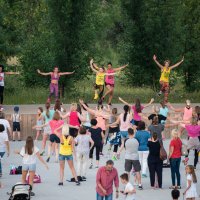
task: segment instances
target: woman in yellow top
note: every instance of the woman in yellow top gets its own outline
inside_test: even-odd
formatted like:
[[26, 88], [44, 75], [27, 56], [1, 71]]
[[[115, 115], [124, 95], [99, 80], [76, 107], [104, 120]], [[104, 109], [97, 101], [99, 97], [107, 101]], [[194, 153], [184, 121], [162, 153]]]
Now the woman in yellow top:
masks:
[[60, 172], [60, 181], [58, 185], [61, 186], [63, 185], [64, 173], [65, 164], [65, 160], [67, 161], [70, 168], [72, 174], [75, 180], [76, 184], [76, 185], [80, 185], [80, 182], [78, 181], [76, 173], [73, 162], [73, 153], [75, 158], [76, 157], [75, 148], [75, 143], [73, 137], [69, 135], [69, 126], [67, 129], [65, 126], [65, 130], [62, 136], [61, 141], [59, 154]]
[[[117, 73], [109, 73], [109, 74], [105, 72], [105, 68], [103, 67], [97, 67], [96, 64], [95, 65], [92, 58], [90, 62], [90, 66], [92, 70], [92, 71], [96, 73], [95, 91], [95, 95], [94, 98], [95, 100], [99, 98], [98, 104], [102, 104], [102, 99], [104, 88], [104, 84], [105, 80], [104, 80], [106, 75], [114, 75]], [[99, 93], [98, 95], [98, 91], [99, 89]]]
[[160, 83], [161, 87], [159, 94], [158, 92], [159, 97], [163, 92], [164, 94], [164, 102], [166, 103], [168, 102], [169, 86], [169, 78], [171, 70], [175, 68], [176, 67], [177, 67], [184, 61], [184, 57], [183, 56], [182, 60], [174, 65], [170, 66], [170, 61], [168, 60], [164, 61], [164, 66], [160, 64], [157, 60], [156, 54], [155, 56], [154, 54], [153, 59], [158, 66], [160, 67], [161, 71]]

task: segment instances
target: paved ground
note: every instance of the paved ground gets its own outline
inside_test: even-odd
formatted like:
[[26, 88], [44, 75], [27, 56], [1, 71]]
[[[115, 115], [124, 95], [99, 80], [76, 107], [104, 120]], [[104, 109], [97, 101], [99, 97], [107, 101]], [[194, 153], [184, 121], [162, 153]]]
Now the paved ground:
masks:
[[[35, 184], [34, 189], [36, 196], [31, 199], [38, 200], [66, 200], [64, 199], [77, 200], [81, 199], [88, 200], [95, 200], [95, 181], [96, 169], [88, 169], [87, 177], [87, 181], [82, 183], [81, 186], [77, 186], [72, 183], [65, 182], [63, 187], [60, 187], [57, 185], [59, 181], [59, 164], [54, 162], [54, 158], [52, 158], [49, 164], [49, 170], [47, 171], [42, 164], [38, 160], [37, 168], [37, 172], [41, 175], [42, 179], [42, 184]], [[136, 200], [147, 200], [151, 199], [158, 200], [167, 200], [171, 199], [170, 194], [171, 190], [168, 189], [171, 184], [170, 171], [169, 169], [164, 169], [163, 176], [163, 190], [154, 190], [150, 189], [149, 181], [149, 177], [142, 180], [144, 188], [143, 192], [137, 190]], [[12, 153], [8, 158], [5, 156], [2, 161], [3, 165], [3, 176], [0, 180], [4, 185], [4, 189], [0, 189], [0, 200], [6, 200], [9, 198], [6, 194], [16, 182], [19, 182], [21, 177], [20, 175], [9, 175], [9, 165], [12, 164], [17, 165], [21, 165], [22, 160], [21, 157]], [[115, 166], [118, 170], [119, 174], [124, 173], [124, 160], [122, 155], [120, 160], [115, 162]], [[20, 149], [24, 142], [11, 142], [11, 153], [15, 149]], [[186, 182], [184, 168], [183, 164], [181, 164], [182, 183], [182, 187], [185, 188]], [[198, 194], [200, 194], [200, 165], [198, 165], [196, 172], [197, 172], [198, 182]], [[66, 166], [65, 173], [65, 178], [67, 179], [71, 178], [70, 172], [68, 166]], [[106, 162], [107, 158], [102, 157], [100, 164], [102, 165]], [[190, 162], [192, 165], [193, 159], [193, 152], [191, 152]], [[165, 141], [166, 150], [169, 143], [169, 141]], [[39, 141], [36, 145], [41, 148], [41, 143]], [[119, 200], [122, 200], [124, 197], [120, 196]], [[131, 176], [131, 182], [133, 182], [133, 176]], [[105, 146], [104, 151], [106, 152], [107, 148]], [[121, 190], [123, 187], [120, 183]], [[182, 188], [181, 193], [184, 192]]]
[[[37, 108], [39, 107], [43, 107], [45, 110], [45, 105], [43, 104], [32, 104], [28, 105], [22, 105], [18, 106], [20, 107], [20, 113], [25, 114], [33, 114], [37, 113]], [[9, 105], [4, 105], [5, 112], [9, 114], [13, 112], [13, 107], [15, 106]], [[113, 104], [112, 108], [116, 107], [118, 108], [118, 112], [119, 112], [123, 109], [123, 105], [121, 104]], [[186, 105], [184, 104], [174, 104], [172, 105], [176, 108], [182, 108]], [[145, 112], [147, 113], [152, 112], [152, 108], [151, 106], [149, 107], [144, 109], [144, 114]], [[63, 107], [67, 109], [68, 110], [69, 110], [70, 104], [64, 104], [64, 106]], [[97, 106], [94, 104], [90, 104], [91, 109], [92, 108], [94, 108]], [[194, 103], [196, 104], [192, 104], [192, 106], [200, 105], [200, 104]], [[153, 104], [156, 105], [160, 105], [158, 104]]]

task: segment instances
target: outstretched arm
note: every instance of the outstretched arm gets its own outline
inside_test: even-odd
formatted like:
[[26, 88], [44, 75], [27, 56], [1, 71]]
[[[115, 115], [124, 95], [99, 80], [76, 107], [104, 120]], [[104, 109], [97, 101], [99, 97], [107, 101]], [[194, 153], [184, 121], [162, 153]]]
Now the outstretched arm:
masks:
[[145, 108], [149, 106], [154, 102], [154, 98], [152, 98], [148, 104], [143, 107]]
[[5, 72], [6, 75], [19, 75], [21, 73], [17, 72]]
[[48, 76], [46, 75], [51, 75], [52, 72], [45, 73], [41, 72], [38, 68], [37, 71], [40, 75]]
[[183, 108], [178, 109], [174, 108], [168, 101], [168, 104], [166, 104], [170, 107], [169, 108], [175, 112], [183, 112], [184, 111]]
[[114, 68], [114, 72], [120, 71], [128, 66], [128, 64], [125, 65], [117, 68]]
[[157, 60], [156, 54], [155, 56], [154, 54], [153, 59], [158, 66], [159, 66], [162, 70], [164, 66], [160, 64]]
[[122, 103], [127, 105], [131, 107], [132, 105], [125, 101], [120, 97], [119, 96], [119, 101], [123, 102]]
[[181, 61], [170, 67], [170, 69], [173, 69], [177, 67], [184, 61], [184, 56]]
[[75, 71], [71, 72], [63, 72], [59, 73], [60, 76], [65, 75], [69, 75], [74, 73]]
[[118, 72], [114, 73], [105, 73], [105, 75], [116, 75], [117, 73]]

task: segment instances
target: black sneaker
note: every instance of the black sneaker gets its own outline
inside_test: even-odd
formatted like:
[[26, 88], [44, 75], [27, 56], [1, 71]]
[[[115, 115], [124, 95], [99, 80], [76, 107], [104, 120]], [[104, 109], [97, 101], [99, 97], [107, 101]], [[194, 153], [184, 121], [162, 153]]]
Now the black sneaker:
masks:
[[35, 196], [35, 193], [31, 191], [30, 194], [30, 196]]
[[79, 181], [75, 181], [76, 185], [79, 186], [80, 184], [80, 182]]
[[47, 162], [49, 162], [50, 158], [49, 156], [46, 161]]
[[86, 180], [87, 178], [84, 176], [82, 176], [82, 180]]
[[59, 184], [59, 186], [63, 186], [63, 182], [59, 182], [58, 186]]
[[139, 190], [143, 190], [143, 189], [142, 185], [139, 185], [138, 188]]
[[93, 165], [91, 162], [89, 169], [92, 169]]

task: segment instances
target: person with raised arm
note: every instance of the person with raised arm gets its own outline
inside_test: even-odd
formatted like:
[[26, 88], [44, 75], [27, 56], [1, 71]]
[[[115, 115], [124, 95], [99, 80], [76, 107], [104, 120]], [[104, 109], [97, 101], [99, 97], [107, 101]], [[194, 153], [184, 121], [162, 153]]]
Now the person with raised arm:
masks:
[[163, 92], [164, 94], [164, 100], [166, 104], [168, 102], [169, 88], [170, 90], [169, 81], [169, 77], [172, 69], [176, 68], [177, 67], [184, 61], [184, 57], [177, 63], [171, 66], [170, 65], [170, 60], [165, 60], [164, 62], [164, 66], [160, 64], [157, 60], [156, 54], [155, 56], [154, 54], [153, 59], [158, 66], [161, 70], [160, 84], [161, 86], [160, 90], [158, 94], [160, 96]]
[[5, 75], [19, 75], [19, 72], [5, 72], [4, 69], [4, 65], [0, 64], [0, 109], [3, 104], [4, 98], [4, 88], [5, 84], [4, 79], [5, 79]]
[[58, 84], [60, 76], [73, 74], [76, 71], [70, 72], [59, 72], [59, 68], [56, 66], [55, 65], [53, 72], [46, 72], [48, 73], [41, 72], [38, 68], [37, 72], [41, 75], [45, 76], [49, 76], [50, 74], [51, 78], [50, 89], [50, 94], [48, 98], [49, 103], [51, 101], [51, 97], [54, 95], [57, 100], [59, 96], [59, 84]]
[[136, 126], [138, 126], [138, 124], [141, 120], [141, 114], [143, 109], [151, 105], [154, 101], [154, 99], [152, 98], [149, 103], [143, 106], [141, 105], [140, 100], [141, 99], [137, 98], [135, 100], [135, 105], [130, 104], [122, 99], [123, 98], [119, 97], [119, 101], [123, 102], [122, 103], [127, 105], [132, 108], [133, 112], [133, 118], [135, 127]]
[[107, 90], [103, 96], [102, 99], [103, 101], [107, 95], [109, 95], [108, 104], [109, 105], [111, 105], [112, 97], [113, 99], [114, 89], [115, 83], [114, 76], [110, 74], [121, 71], [122, 70], [128, 66], [128, 64], [125, 65], [117, 68], [113, 68], [112, 64], [110, 61], [107, 66], [106, 73], [109, 75], [106, 75], [105, 81], [105, 85]]
[[[106, 75], [114, 76], [117, 73], [106, 73], [106, 72], [104, 67], [97, 67], [96, 64], [95, 65], [92, 58], [90, 61], [90, 67], [92, 70], [92, 71], [96, 73], [95, 91], [94, 101], [95, 99], [96, 101], [99, 97], [99, 104], [102, 104], [102, 100], [104, 89], [104, 82], [105, 82], [104, 80]], [[99, 93], [98, 95], [98, 91], [99, 89]]]

